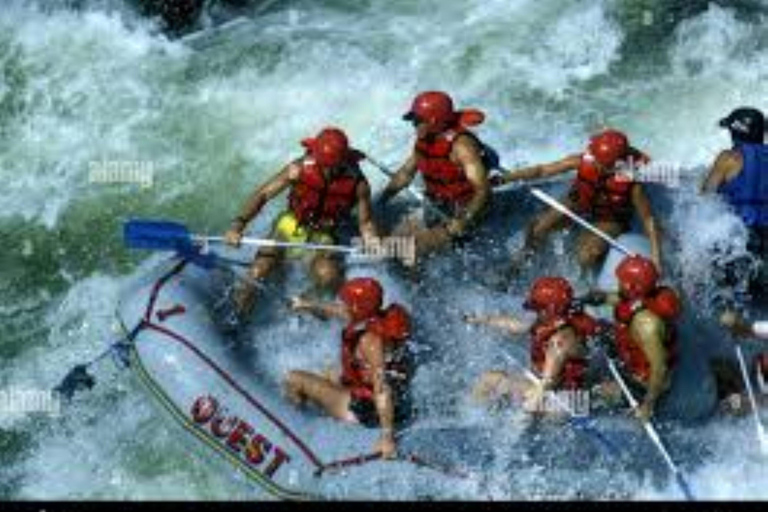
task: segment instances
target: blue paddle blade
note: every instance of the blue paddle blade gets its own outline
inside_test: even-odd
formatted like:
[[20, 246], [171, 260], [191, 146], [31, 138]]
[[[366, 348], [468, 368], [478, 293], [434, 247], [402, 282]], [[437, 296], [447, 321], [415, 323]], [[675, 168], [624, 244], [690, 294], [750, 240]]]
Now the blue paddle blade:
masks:
[[91, 389], [95, 384], [95, 379], [92, 375], [88, 373], [88, 364], [81, 364], [74, 367], [65, 377], [59, 385], [54, 388], [54, 391], [58, 393], [67, 400], [71, 400], [76, 392], [83, 389]]
[[215, 266], [217, 262], [217, 256], [212, 253], [201, 253], [201, 247], [193, 243], [192, 237], [187, 227], [180, 223], [171, 221], [143, 220], [133, 219], [125, 223], [123, 233], [126, 246], [136, 249], [148, 249], [174, 251], [181, 257], [196, 265], [209, 269]]
[[183, 249], [192, 246], [191, 236], [187, 228], [182, 224], [170, 221], [141, 220], [133, 219], [125, 223], [123, 232], [124, 236], [124, 241], [128, 247], [140, 249], [173, 250]]
[[186, 247], [192, 245], [191, 236], [186, 226], [176, 222], [168, 221], [138, 220], [129, 220], [124, 226], [124, 240], [127, 246], [132, 248], [166, 250], [175, 250], [181, 247]]

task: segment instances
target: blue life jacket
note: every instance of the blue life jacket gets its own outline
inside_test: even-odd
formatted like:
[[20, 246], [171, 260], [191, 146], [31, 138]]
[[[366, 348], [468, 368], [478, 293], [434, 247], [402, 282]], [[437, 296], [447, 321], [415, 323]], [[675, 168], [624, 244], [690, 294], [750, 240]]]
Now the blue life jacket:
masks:
[[721, 185], [718, 190], [743, 220], [748, 227], [768, 226], [768, 145], [760, 144], [747, 144], [743, 143], [736, 145], [735, 149], [742, 155], [743, 163], [742, 169], [736, 178]]

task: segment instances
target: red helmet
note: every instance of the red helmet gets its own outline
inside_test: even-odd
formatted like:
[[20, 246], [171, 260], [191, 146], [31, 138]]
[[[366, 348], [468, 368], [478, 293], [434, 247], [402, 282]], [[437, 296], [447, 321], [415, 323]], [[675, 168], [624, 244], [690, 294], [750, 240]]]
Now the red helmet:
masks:
[[394, 341], [404, 341], [410, 336], [411, 326], [410, 316], [405, 308], [398, 304], [392, 304], [386, 310], [380, 319], [372, 325], [375, 330], [387, 340]]
[[404, 115], [403, 119], [410, 121], [419, 121], [427, 123], [432, 129], [437, 130], [445, 129], [456, 119], [457, 113], [454, 109], [453, 99], [446, 93], [439, 91], [428, 91], [417, 95], [413, 101], [409, 112]]
[[348, 139], [345, 133], [340, 129], [333, 127], [326, 127], [315, 138], [305, 139], [302, 143], [309, 151], [310, 154], [321, 167], [328, 168], [336, 167], [343, 163], [348, 157], [350, 149]]
[[342, 285], [339, 291], [339, 296], [342, 301], [349, 309], [352, 315], [354, 321], [364, 320], [373, 316], [380, 310], [383, 300], [383, 288], [377, 280], [370, 278], [353, 278]]
[[646, 296], [652, 292], [657, 286], [657, 282], [659, 278], [659, 273], [654, 263], [650, 260], [641, 256], [628, 256], [622, 260], [616, 269], [615, 273], [618, 279], [621, 291], [630, 298], [641, 298]]
[[530, 290], [526, 301], [523, 307], [539, 312], [543, 312], [551, 314], [561, 314], [567, 311], [574, 299], [574, 293], [573, 289], [568, 281], [561, 277], [541, 277], [534, 282]]
[[594, 157], [597, 162], [606, 167], [613, 167], [616, 163], [627, 155], [630, 149], [629, 140], [625, 134], [616, 130], [607, 130], [592, 137], [589, 144], [588, 151]]

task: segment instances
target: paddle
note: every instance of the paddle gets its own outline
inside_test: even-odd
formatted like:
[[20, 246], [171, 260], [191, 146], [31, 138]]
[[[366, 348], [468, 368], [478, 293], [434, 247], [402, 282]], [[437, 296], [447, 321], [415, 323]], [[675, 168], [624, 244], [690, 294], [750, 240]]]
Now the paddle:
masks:
[[553, 208], [559, 211], [596, 235], [618, 250], [629, 256], [636, 256], [637, 254], [632, 251], [588, 222], [552, 197], [539, 189], [534, 188], [530, 191], [535, 197]]
[[131, 341], [142, 324], [140, 323], [133, 331], [124, 337], [112, 343], [102, 352], [88, 362], [75, 365], [65, 376], [60, 383], [52, 390], [58, 393], [66, 400], [71, 400], [78, 391], [92, 389], [96, 383], [95, 377], [88, 373], [88, 369], [107, 357], [107, 356], [112, 355], [117, 365], [124, 368], [129, 365], [128, 355], [128, 351]]
[[[208, 236], [192, 234], [184, 224], [172, 221], [132, 219], [124, 224], [124, 241], [129, 248], [175, 251], [179, 255], [197, 265], [210, 269], [221, 262], [246, 267], [251, 263], [222, 257], [210, 251], [202, 252], [208, 243], [226, 243], [225, 236]], [[379, 261], [386, 256], [401, 259], [407, 263], [413, 259], [412, 242], [405, 238], [373, 239], [369, 245], [364, 239], [361, 247], [312, 243], [278, 241], [268, 239], [245, 237], [240, 240], [242, 244], [266, 247], [293, 248], [341, 253], [355, 257], [354, 263], [366, 264]]]
[[[691, 491], [690, 487], [679, 468], [672, 459], [668, 451], [662, 441], [651, 420], [643, 422], [644, 428], [648, 436], [661, 454], [669, 469], [673, 474], [680, 488], [687, 500], [694, 501], [695, 499]], [[613, 360], [604, 353], [609, 369], [629, 403], [631, 408], [635, 409], [640, 405], [632, 394], [618, 370]]]
[[[209, 236], [192, 234], [184, 224], [171, 221], [131, 219], [124, 226], [124, 239], [128, 247], [143, 249], [172, 250], [182, 253], [199, 250], [197, 246], [202, 243], [225, 243], [225, 236]], [[335, 245], [294, 242], [286, 242], [267, 239], [245, 237], [241, 239], [241, 244], [269, 247], [292, 248], [299, 248], [311, 250], [321, 250], [346, 253], [356, 253], [359, 249], [352, 247]]]
[[551, 185], [569, 182], [572, 181], [572, 177], [568, 176], [559, 176], [554, 177], [523, 181], [519, 181], [492, 186], [492, 192], [505, 192], [508, 190], [517, 190], [525, 187], [529, 188], [534, 187]]
[[757, 435], [761, 449], [764, 454], [768, 454], [768, 438], [761, 420], [754, 392], [743, 353], [740, 345], [736, 344], [735, 349], [743, 380], [745, 385], [752, 410], [756, 428]]

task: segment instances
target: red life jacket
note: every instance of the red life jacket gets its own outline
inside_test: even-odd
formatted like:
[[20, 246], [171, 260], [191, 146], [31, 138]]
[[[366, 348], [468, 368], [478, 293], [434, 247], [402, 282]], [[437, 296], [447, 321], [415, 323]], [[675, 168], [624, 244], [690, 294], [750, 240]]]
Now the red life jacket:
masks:
[[630, 325], [636, 314], [646, 309], [657, 315], [665, 322], [666, 332], [666, 338], [662, 341], [667, 352], [667, 364], [670, 369], [676, 365], [678, 354], [678, 345], [674, 321], [680, 314], [681, 305], [678, 296], [672, 289], [665, 287], [659, 287], [645, 298], [632, 300], [623, 300], [614, 307], [614, 316], [616, 320], [615, 331], [615, 339], [619, 357], [630, 374], [640, 383], [647, 384], [650, 377], [651, 367], [641, 347], [632, 337], [630, 331]]
[[464, 169], [450, 159], [453, 143], [460, 134], [468, 134], [473, 137], [472, 133], [461, 125], [459, 125], [428, 140], [417, 140], [415, 147], [415, 152], [417, 156], [417, 170], [422, 173], [425, 183], [427, 195], [434, 200], [448, 204], [463, 206], [471, 200], [475, 192], [474, 188], [467, 178]]
[[301, 163], [301, 170], [297, 182], [293, 184], [289, 196], [289, 208], [296, 217], [300, 225], [316, 229], [335, 229], [341, 221], [350, 217], [351, 213], [357, 202], [357, 185], [365, 179], [358, 166], [358, 162], [363, 158], [362, 154], [353, 151], [349, 161], [343, 171], [339, 172], [327, 179], [321, 167], [310, 157], [305, 155]]
[[607, 173], [602, 173], [597, 169], [594, 158], [591, 154], [585, 152], [582, 156], [577, 175], [571, 189], [571, 197], [576, 203], [579, 212], [590, 215], [593, 220], [613, 220], [625, 223], [630, 221], [632, 214], [631, 192], [634, 182], [629, 174], [613, 172]]
[[[582, 312], [572, 312], [565, 315], [554, 317], [548, 320], [538, 321], [531, 327], [530, 332], [532, 337], [531, 348], [531, 365], [538, 375], [543, 375], [546, 356], [553, 335], [567, 326], [575, 330], [578, 341], [586, 345], [587, 338], [597, 332], [598, 325], [595, 319]], [[571, 357], [566, 362], [560, 376], [559, 388], [574, 389], [583, 387], [588, 364], [584, 357]]]
[[407, 377], [407, 370], [404, 355], [405, 343], [410, 336], [410, 318], [404, 307], [398, 304], [392, 304], [386, 309], [381, 311], [374, 317], [364, 321], [347, 325], [342, 334], [342, 348], [341, 352], [342, 368], [341, 382], [350, 389], [353, 398], [360, 400], [371, 400], [373, 396], [372, 376], [367, 364], [359, 354], [357, 350], [361, 337], [369, 332], [379, 335], [383, 340], [385, 348], [385, 374], [388, 379], [397, 379], [404, 381]]

